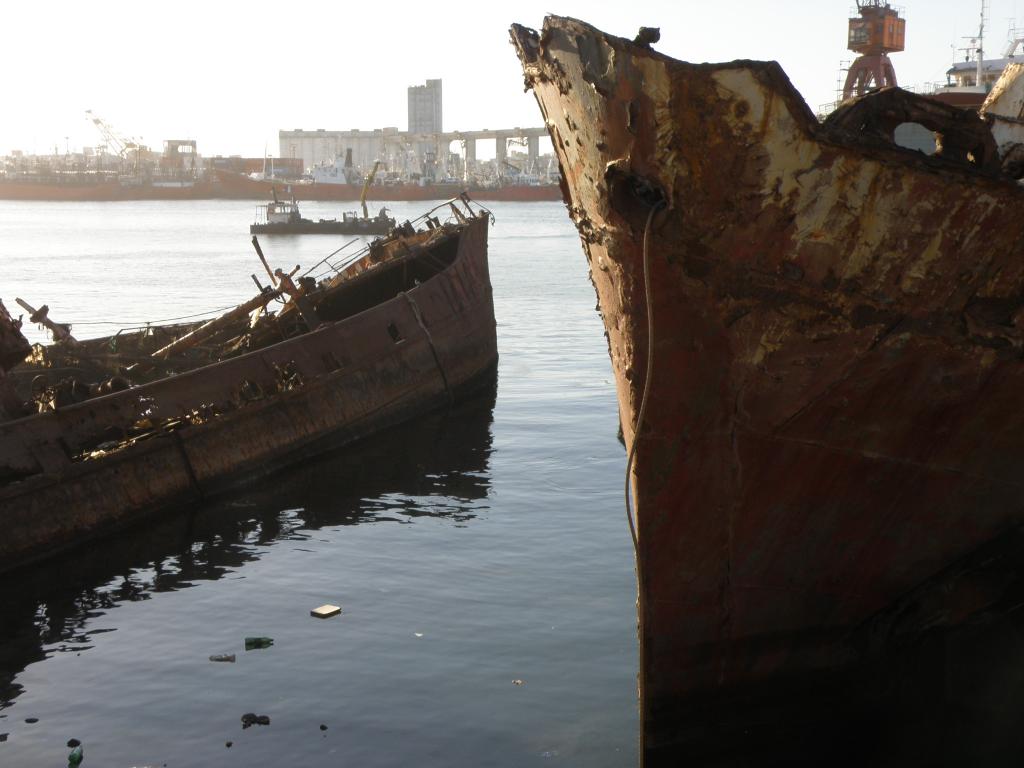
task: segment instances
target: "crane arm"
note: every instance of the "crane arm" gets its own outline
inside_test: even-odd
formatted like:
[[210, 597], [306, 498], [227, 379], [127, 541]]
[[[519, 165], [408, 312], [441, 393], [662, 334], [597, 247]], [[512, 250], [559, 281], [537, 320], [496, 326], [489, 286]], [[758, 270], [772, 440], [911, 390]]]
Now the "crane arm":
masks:
[[368, 218], [368, 212], [366, 204], [366, 200], [368, 189], [372, 183], [380, 164], [380, 160], [374, 162], [373, 168], [366, 178], [360, 196], [360, 202], [364, 219]]
[[138, 145], [135, 141], [121, 137], [117, 134], [109, 124], [90, 110], [86, 110], [86, 114], [105, 140], [108, 146], [115, 150], [118, 155], [123, 156], [131, 149], [136, 149]]

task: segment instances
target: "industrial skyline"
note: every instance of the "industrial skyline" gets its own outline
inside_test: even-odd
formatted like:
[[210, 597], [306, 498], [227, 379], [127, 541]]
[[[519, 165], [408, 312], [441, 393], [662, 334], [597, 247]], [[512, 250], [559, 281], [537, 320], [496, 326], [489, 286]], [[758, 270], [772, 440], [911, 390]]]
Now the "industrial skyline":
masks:
[[[376, 165], [392, 179], [460, 180], [467, 183], [513, 175], [522, 179], [542, 177], [549, 181], [552, 161], [550, 140], [545, 126], [444, 131], [442, 79], [427, 79], [423, 85], [408, 86], [407, 131], [394, 126], [339, 130], [335, 128], [280, 129], [276, 151], [268, 151], [264, 157], [293, 162], [254, 172], [293, 175], [311, 172], [315, 181], [357, 183]], [[236, 153], [211, 155], [203, 152], [197, 140], [163, 139], [164, 152], [118, 133], [116, 128], [90, 110], [86, 113], [98, 131], [100, 142], [94, 147], [84, 147], [80, 152], [68, 149], [34, 155], [16, 152], [9, 162], [22, 169], [45, 167], [96, 171], [142, 161], [158, 164], [163, 171], [194, 174], [207, 166], [237, 170], [253, 163], [254, 158], [245, 158]], [[509, 161], [510, 152], [517, 156], [515, 163]], [[478, 152], [479, 143], [484, 143], [484, 152]], [[518, 144], [525, 152], [509, 146]], [[543, 151], [545, 163], [539, 163]]]
[[[545, 126], [444, 131], [442, 79], [427, 79], [425, 85], [408, 86], [407, 131], [392, 126], [340, 130], [323, 128], [311, 129], [283, 129], [279, 131], [278, 157], [299, 160], [305, 169], [313, 168], [337, 182], [339, 176], [363, 174], [379, 161], [392, 171], [438, 178], [457, 175], [468, 181], [480, 156], [494, 159], [497, 176], [504, 175], [507, 168], [519, 173], [538, 173], [537, 161], [542, 151], [550, 151], [550, 141]], [[525, 169], [508, 163], [509, 141], [514, 141], [526, 148]], [[486, 145], [484, 153], [478, 153], [478, 142], [493, 142], [493, 154]]]
[[[406, 89], [424, 73], [445, 81], [445, 128], [465, 130], [485, 127], [538, 125], [539, 115], [533, 97], [523, 92], [522, 77], [506, 39], [510, 22], [540, 26], [547, 11], [580, 17], [628, 38], [642, 25], [662, 28], [659, 51], [689, 61], [726, 61], [741, 58], [778, 60], [812, 109], [834, 100], [841, 64], [854, 58], [846, 49], [847, 0], [821, 2], [725, 0], [712, 4], [686, 4], [657, 0], [627, 4], [570, 0], [553, 6], [539, 0], [523, 0], [513, 8], [480, 6], [471, 14], [453, 14], [440, 25], [434, 8], [398, 1], [384, 30], [376, 6], [311, 3], [284, 15], [276, 4], [254, 0], [241, 14], [232, 6], [181, 0], [175, 7], [178, 18], [192, 19], [189, 25], [167, 25], [161, 7], [108, 0], [101, 15], [86, 5], [59, 1], [45, 7], [21, 2], [5, 9], [5, 43], [0, 52], [0, 66], [13, 75], [5, 82], [4, 120], [0, 128], [0, 155], [15, 149], [43, 152], [98, 144], [95, 130], [84, 117], [85, 109], [93, 109], [124, 133], [157, 148], [165, 137], [196, 138], [204, 155], [262, 155], [276, 145], [279, 130], [297, 126], [344, 128], [399, 125], [408, 107]], [[914, 86], [940, 80], [978, 25], [978, 3], [959, 0], [907, 0], [901, 3], [908, 21], [906, 50], [893, 58], [901, 84]], [[998, 51], [1018, 10], [1018, 0], [992, 0], [989, 11], [989, 51]], [[304, 51], [301, 65], [268, 66], [266, 38], [266, 23], [273, 18], [275, 45]], [[343, 22], [345, 29], [379, 29], [382, 35], [354, 35], [340, 48], [326, 43], [325, 31]], [[40, 56], [40, 29], [51, 55]]]

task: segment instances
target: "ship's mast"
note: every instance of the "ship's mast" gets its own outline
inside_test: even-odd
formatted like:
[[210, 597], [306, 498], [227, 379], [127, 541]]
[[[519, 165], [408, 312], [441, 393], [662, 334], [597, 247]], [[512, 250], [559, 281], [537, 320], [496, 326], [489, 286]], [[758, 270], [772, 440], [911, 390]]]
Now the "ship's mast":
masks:
[[987, 7], [987, 0], [981, 0], [981, 10], [976, 54], [977, 56], [976, 83], [980, 87], [983, 81], [983, 71], [984, 49], [983, 43], [986, 13]]

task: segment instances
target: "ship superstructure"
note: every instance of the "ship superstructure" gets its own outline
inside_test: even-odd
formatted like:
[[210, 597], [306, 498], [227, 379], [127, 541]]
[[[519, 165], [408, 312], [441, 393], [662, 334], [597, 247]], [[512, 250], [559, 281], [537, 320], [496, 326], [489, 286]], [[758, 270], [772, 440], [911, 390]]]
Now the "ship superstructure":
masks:
[[969, 45], [961, 50], [964, 54], [963, 60], [955, 62], [946, 73], [946, 83], [936, 87], [927, 94], [946, 103], [966, 108], [980, 108], [985, 99], [1008, 66], [1023, 60], [1018, 54], [1024, 52], [1024, 29], [1010, 28], [1007, 45], [1001, 58], [985, 59], [985, 36], [988, 1], [982, 0], [977, 37], [970, 38]]

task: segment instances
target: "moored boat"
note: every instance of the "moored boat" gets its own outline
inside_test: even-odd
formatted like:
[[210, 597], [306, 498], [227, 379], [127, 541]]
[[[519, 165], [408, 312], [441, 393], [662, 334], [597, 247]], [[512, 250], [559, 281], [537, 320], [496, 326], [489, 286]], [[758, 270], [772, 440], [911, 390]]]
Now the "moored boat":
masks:
[[395, 219], [387, 215], [387, 208], [381, 208], [376, 216], [372, 217], [365, 216], [365, 200], [363, 201], [364, 215], [360, 216], [354, 212], [344, 212], [341, 219], [326, 219], [310, 220], [302, 217], [296, 199], [282, 201], [277, 198], [276, 190], [272, 190], [274, 201], [257, 207], [256, 221], [248, 228], [251, 234], [330, 234], [385, 235], [395, 227]]
[[[651, 50], [658, 31], [644, 28], [635, 40], [613, 37], [577, 20], [549, 16], [541, 33], [515, 25], [511, 37], [545, 118], [561, 165], [564, 197], [588, 259], [609, 341], [635, 508], [643, 757], [647, 765], [677, 765], [691, 742], [721, 726], [728, 703], [854, 666], [874, 642], [963, 621], [972, 611], [998, 602], [1008, 579], [968, 579], [971, 589], [952, 589], [948, 581], [967, 560], [1016, 530], [1023, 520], [1018, 469], [1024, 457], [1024, 418], [1018, 405], [1024, 379], [1024, 220], [1019, 214], [1024, 194], [1008, 162], [1012, 148], [995, 142], [986, 122], [969, 113], [893, 89], [866, 96], [819, 124], [777, 63], [686, 64]], [[894, 145], [893, 130], [905, 121], [922, 123], [943, 139], [933, 158]]]
[[[276, 270], [258, 296], [215, 320], [87, 343], [69, 339], [35, 351], [27, 362], [12, 368], [10, 363], [24, 348], [16, 322], [4, 312], [0, 324], [4, 393], [0, 433], [0, 572], [49, 556], [166, 508], [190, 503], [333, 447], [343, 445], [463, 396], [492, 379], [497, 357], [493, 306], [487, 261], [488, 211], [475, 210], [463, 199], [464, 211], [450, 203], [451, 222], [426, 214], [421, 232], [408, 223], [389, 237], [374, 241], [360, 256], [320, 283]], [[38, 380], [50, 370], [55, 377], [71, 367], [109, 378], [105, 386]], [[25, 394], [32, 394], [35, 413], [26, 415]], [[266, 309], [275, 298], [286, 302], [277, 313]]]
[[396, 221], [387, 215], [387, 209], [382, 207], [374, 218], [369, 217], [366, 203], [367, 193], [379, 166], [377, 161], [370, 173], [366, 176], [359, 199], [362, 211], [362, 216], [350, 211], [343, 213], [341, 220], [333, 219], [322, 219], [315, 221], [302, 218], [294, 195], [290, 202], [282, 202], [278, 200], [276, 189], [272, 189], [273, 202], [257, 209], [257, 222], [250, 226], [250, 233], [283, 234], [348, 234], [365, 235], [386, 234], [394, 228]]

